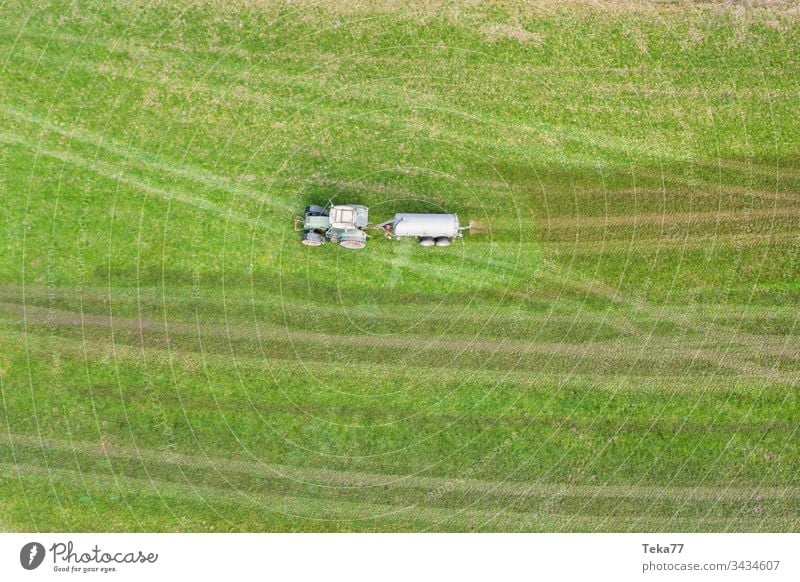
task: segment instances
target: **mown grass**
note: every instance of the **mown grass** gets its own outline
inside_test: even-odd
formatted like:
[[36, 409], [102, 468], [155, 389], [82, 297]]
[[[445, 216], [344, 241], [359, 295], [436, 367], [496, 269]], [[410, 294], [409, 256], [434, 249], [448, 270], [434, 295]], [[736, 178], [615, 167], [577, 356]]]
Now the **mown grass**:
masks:
[[[0, 444], [0, 527], [9, 530], [219, 531], [797, 531], [800, 494], [798, 359], [800, 130], [797, 114], [800, 21], [786, 8], [642, 4], [530, 6], [514, 2], [430, 9], [423, 3], [390, 8], [348, 3], [322, 8], [271, 3], [225, 5], [188, 1], [175, 3], [3, 3], [0, 9], [0, 159], [3, 226], [0, 230], [0, 382], [3, 416]], [[328, 201], [366, 203], [377, 221], [397, 211], [448, 211], [484, 226], [445, 251], [373, 238], [363, 252], [301, 246], [291, 222], [306, 204]]]

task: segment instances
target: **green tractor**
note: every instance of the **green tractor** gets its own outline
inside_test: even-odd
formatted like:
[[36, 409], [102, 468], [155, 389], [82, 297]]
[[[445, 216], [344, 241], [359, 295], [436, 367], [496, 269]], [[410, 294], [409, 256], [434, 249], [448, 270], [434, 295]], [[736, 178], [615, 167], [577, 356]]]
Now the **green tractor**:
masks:
[[367, 236], [363, 229], [368, 226], [368, 208], [361, 205], [331, 205], [329, 209], [316, 205], [308, 205], [305, 210], [302, 225], [302, 243], [308, 246], [319, 246], [328, 241], [339, 244], [347, 249], [359, 249], [365, 247]]

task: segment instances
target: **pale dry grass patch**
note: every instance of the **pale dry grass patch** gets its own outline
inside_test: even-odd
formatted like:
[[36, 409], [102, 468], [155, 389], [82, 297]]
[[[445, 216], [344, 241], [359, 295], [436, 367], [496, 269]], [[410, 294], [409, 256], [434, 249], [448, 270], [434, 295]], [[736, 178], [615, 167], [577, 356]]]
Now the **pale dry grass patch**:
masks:
[[534, 44], [541, 44], [544, 39], [544, 35], [539, 33], [529, 31], [517, 25], [497, 23], [495, 24], [488, 24], [481, 27], [481, 31], [489, 42], [495, 42], [499, 40], [515, 40], [523, 44], [531, 43]]

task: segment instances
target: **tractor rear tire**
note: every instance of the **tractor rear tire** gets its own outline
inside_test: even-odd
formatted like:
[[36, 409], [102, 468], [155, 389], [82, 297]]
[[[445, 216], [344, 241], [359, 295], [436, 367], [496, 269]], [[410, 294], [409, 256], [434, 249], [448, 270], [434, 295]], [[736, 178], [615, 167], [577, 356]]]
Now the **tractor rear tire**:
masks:
[[321, 234], [317, 232], [313, 231], [308, 231], [303, 233], [302, 239], [302, 243], [307, 246], [319, 246], [325, 243], [325, 237]]
[[341, 246], [348, 249], [360, 249], [366, 247], [366, 242], [358, 240], [344, 240], [340, 242]]

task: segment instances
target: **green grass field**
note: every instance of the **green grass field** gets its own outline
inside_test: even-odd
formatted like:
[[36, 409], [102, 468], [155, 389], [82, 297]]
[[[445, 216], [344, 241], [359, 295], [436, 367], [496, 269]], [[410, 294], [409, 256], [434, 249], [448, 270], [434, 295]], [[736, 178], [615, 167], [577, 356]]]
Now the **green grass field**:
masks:
[[[22, 2], [0, 1], [0, 388], [0, 530], [234, 531], [799, 531], [800, 527], [800, 315], [800, 12], [796, 6], [680, 3], [442, 3], [266, 2]], [[366, 203], [375, 222], [401, 211], [448, 211], [484, 226], [446, 250], [375, 238], [361, 251], [302, 247], [292, 222], [307, 203]]]

